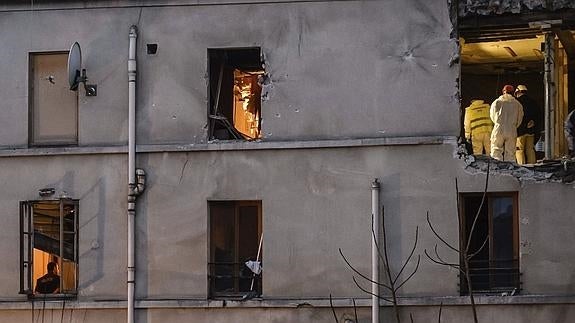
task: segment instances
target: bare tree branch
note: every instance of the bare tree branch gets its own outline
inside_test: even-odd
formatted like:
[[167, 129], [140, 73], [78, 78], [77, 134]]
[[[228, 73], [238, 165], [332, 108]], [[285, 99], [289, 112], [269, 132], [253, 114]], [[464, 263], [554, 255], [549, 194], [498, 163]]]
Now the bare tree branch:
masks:
[[454, 251], [458, 253], [459, 253], [459, 250], [447, 242], [444, 238], [439, 235], [431, 223], [429, 216], [429, 212], [427, 212], [427, 217], [426, 215], [427, 222], [430, 228], [436, 237], [448, 247]]
[[437, 243], [434, 248], [434, 252], [437, 260], [446, 264], [451, 264], [451, 265], [456, 267], [460, 267], [460, 264], [454, 263], [450, 263], [447, 261], [443, 260], [443, 258], [439, 255], [437, 245]]
[[352, 266], [351, 264], [344, 255], [341, 249], [342, 248], [339, 248], [339, 252], [342, 257], [348, 266], [357, 274], [364, 279], [371, 283], [376, 284], [385, 288], [386, 288], [391, 291], [392, 289], [391, 287], [385, 284], [371, 280], [371, 279], [364, 275]]
[[[478, 219], [484, 204], [487, 193], [488, 188], [489, 178], [491, 159], [488, 159], [487, 169], [486, 174], [485, 186], [483, 192], [482, 199], [475, 216], [472, 224], [465, 249], [466, 254], [468, 254], [471, 243], [472, 237], [473, 234], [475, 229], [476, 223]], [[459, 194], [457, 197], [458, 201], [459, 199]]]
[[355, 306], [355, 298], [352, 298], [351, 300], [353, 303], [353, 315], [355, 319], [355, 323], [358, 323], [359, 321], [357, 317], [357, 306]]
[[355, 300], [356, 299], [352, 298], [354, 313], [354, 315], [355, 323], [358, 323], [359, 322], [357, 313], [357, 309], [356, 305]]
[[[377, 295], [369, 291], [358, 282], [355, 276], [352, 277], [354, 282], [358, 289], [369, 295], [374, 296], [385, 301], [393, 304], [396, 319], [396, 323], [401, 323], [397, 294], [398, 290], [413, 277], [418, 270], [421, 260], [421, 256], [417, 255], [417, 263], [413, 270], [405, 279], [401, 280], [401, 277], [414, 255], [417, 248], [419, 236], [419, 226], [416, 227], [415, 236], [415, 240], [408, 257], [402, 264], [401, 268], [398, 273], [394, 275], [390, 266], [387, 239], [387, 235], [385, 221], [385, 210], [382, 205], [382, 220], [381, 224], [382, 238], [382, 246], [380, 249], [377, 232], [378, 228], [374, 226], [376, 215], [372, 214], [372, 221], [371, 230], [373, 242], [379, 258], [385, 271], [386, 277], [389, 284], [374, 281], [355, 268], [345, 256], [340, 247], [339, 252], [341, 256], [354, 273], [366, 281], [385, 288], [391, 292], [391, 299], [383, 296]], [[400, 280], [401, 284], [397, 285]], [[354, 304], [354, 312], [356, 310]], [[357, 320], [357, 312], [356, 315], [356, 322]]]
[[431, 257], [428, 253], [426, 249], [425, 248], [424, 252], [428, 259], [434, 263], [438, 264], [439, 265], [447, 266], [455, 269], [459, 271], [463, 274], [465, 274], [465, 273], [461, 268], [460, 270], [459, 265], [454, 264], [450, 263], [442, 262]]
[[441, 323], [441, 319], [442, 313], [443, 302], [440, 302], [439, 310], [438, 319], [438, 323]]
[[413, 247], [409, 255], [405, 261], [399, 272], [398, 272], [393, 281], [392, 286], [396, 283], [399, 277], [400, 277], [404, 270], [407, 264], [408, 264], [414, 253], [415, 252], [418, 241], [418, 226], [416, 226], [415, 241], [413, 245]]
[[479, 254], [486, 245], [489, 240], [489, 235], [487, 235], [486, 238], [481, 246], [477, 251], [470, 255], [468, 255], [468, 259], [470, 259]]
[[374, 227], [374, 214], [372, 213], [371, 217], [372, 227], [371, 225], [372, 238], [378, 254], [378, 256], [384, 265], [384, 266], [388, 266], [387, 265], [379, 247], [379, 242], [376, 237], [376, 233]]
[[374, 296], [378, 298], [388, 302], [393, 303], [393, 301], [387, 298], [383, 297], [379, 295], [376, 295], [371, 292], [367, 290], [358, 283], [354, 275], [352, 278], [356, 286], [362, 291], [372, 296]]
[[[475, 215], [467, 237], [465, 235], [467, 224], [464, 217], [464, 213], [461, 206], [460, 200], [460, 196], [457, 177], [455, 180], [457, 211], [457, 216], [460, 233], [460, 241], [467, 240], [460, 243], [460, 248], [455, 248], [446, 241], [442, 236], [437, 233], [430, 220], [428, 211], [427, 216], [427, 221], [429, 226], [436, 237], [444, 244], [454, 251], [458, 253], [460, 260], [460, 265], [446, 262], [442, 259], [438, 252], [436, 243], [434, 250], [436, 259], [429, 255], [426, 248], [424, 252], [428, 259], [434, 263], [456, 269], [461, 273], [465, 280], [469, 294], [474, 323], [478, 323], [476, 306], [470, 276], [469, 260], [478, 254], [487, 244], [489, 237], [488, 235], [480, 248], [475, 252], [470, 255], [469, 250], [478, 219], [484, 206], [487, 195], [489, 180], [491, 159], [488, 160], [485, 184], [480, 205]], [[440, 304], [439, 323], [441, 322], [441, 318], [442, 304]]]
[[382, 206], [382, 225], [383, 243], [383, 247], [385, 262], [385, 268], [388, 280], [391, 285], [391, 291], [393, 303], [396, 319], [396, 323], [400, 323], [401, 321], [398, 304], [397, 300], [397, 296], [396, 294], [397, 290], [394, 285], [394, 280], [391, 271], [389, 259], [388, 254], [387, 239], [386, 235], [385, 214], [384, 206]]
[[332, 310], [332, 314], [333, 312], [334, 318], [336, 323], [339, 323], [339, 321], [336, 314], [335, 309], [333, 305], [332, 299], [332, 295], [330, 292], [329, 297], [330, 307]]
[[417, 261], [416, 266], [411, 274], [401, 283], [395, 288], [396, 292], [398, 290], [414, 276], [417, 271], [419, 267], [421, 257], [418, 254], [418, 258]]

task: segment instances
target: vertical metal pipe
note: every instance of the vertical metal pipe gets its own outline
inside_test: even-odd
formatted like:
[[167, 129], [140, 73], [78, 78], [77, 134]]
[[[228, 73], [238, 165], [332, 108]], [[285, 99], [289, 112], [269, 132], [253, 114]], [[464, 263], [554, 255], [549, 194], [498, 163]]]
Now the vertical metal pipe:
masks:
[[552, 32], [546, 32], [545, 36], [544, 75], [545, 93], [544, 122], [545, 126], [545, 144], [544, 148], [545, 154], [545, 159], [550, 159], [554, 158], [553, 152], [554, 140], [554, 131], [553, 133], [554, 125], [555, 101], [555, 94], [556, 90], [555, 85], [555, 68], [554, 64], [555, 54], [555, 34]]
[[372, 191], [372, 202], [373, 232], [375, 232], [375, 238], [372, 239], [372, 276], [371, 278], [373, 282], [371, 287], [372, 297], [372, 323], [379, 323], [379, 298], [377, 297], [379, 294], [379, 273], [379, 262], [378, 245], [380, 238], [380, 214], [379, 207], [380, 203], [379, 199], [380, 191], [380, 184], [376, 178], [372, 183], [371, 187]]
[[136, 120], [135, 116], [136, 100], [136, 49], [137, 27], [131, 25], [129, 35], [128, 83], [129, 89], [129, 99], [128, 103], [129, 107], [128, 126], [128, 183], [127, 238], [127, 292], [128, 296], [127, 313], [127, 323], [134, 323], [134, 305], [135, 283], [135, 219], [136, 185], [135, 162], [136, 134]]

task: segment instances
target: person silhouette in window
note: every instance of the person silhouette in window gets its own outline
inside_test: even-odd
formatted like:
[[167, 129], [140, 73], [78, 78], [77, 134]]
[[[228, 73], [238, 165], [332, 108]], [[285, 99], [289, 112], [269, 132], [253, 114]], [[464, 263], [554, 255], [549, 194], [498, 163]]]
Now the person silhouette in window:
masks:
[[47, 265], [47, 274], [37, 279], [36, 283], [35, 292], [42, 294], [47, 294], [58, 293], [60, 285], [60, 276], [58, 276], [58, 270], [56, 262], [49, 262]]

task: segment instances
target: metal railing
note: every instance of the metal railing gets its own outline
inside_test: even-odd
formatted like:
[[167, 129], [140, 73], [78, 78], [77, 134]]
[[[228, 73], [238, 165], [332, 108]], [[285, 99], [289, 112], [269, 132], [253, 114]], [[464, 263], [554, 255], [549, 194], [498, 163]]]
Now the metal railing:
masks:
[[[493, 294], [499, 294], [514, 295], [520, 292], [521, 288], [521, 274], [519, 270], [519, 259], [498, 259], [496, 260], [474, 260], [470, 261], [469, 273], [472, 287], [474, 293]], [[469, 294], [468, 287], [464, 278], [460, 273], [460, 291], [461, 295], [465, 295]]]
[[213, 263], [208, 263], [208, 273], [209, 293], [210, 297], [217, 297], [221, 296], [230, 297], [240, 297], [252, 291], [252, 280], [253, 282], [253, 290], [257, 295], [261, 295], [262, 280], [261, 275], [256, 275], [242, 262], [215, 262]]

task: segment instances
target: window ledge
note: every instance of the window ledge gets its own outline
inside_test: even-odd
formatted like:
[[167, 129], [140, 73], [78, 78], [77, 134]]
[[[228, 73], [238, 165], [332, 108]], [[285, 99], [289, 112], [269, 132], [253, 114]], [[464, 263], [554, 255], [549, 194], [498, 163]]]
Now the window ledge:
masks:
[[[134, 307], [142, 309], [167, 308], [188, 308], [192, 309], [219, 308], [275, 308], [330, 307], [329, 298], [263, 298], [244, 301], [193, 299], [153, 299], [137, 300]], [[475, 296], [475, 302], [479, 305], [538, 305], [575, 304], [575, 295], [517, 295], [515, 296]], [[399, 297], [400, 306], [440, 306], [465, 306], [469, 305], [469, 296], [421, 296], [419, 297]], [[70, 309], [121, 309], [126, 307], [126, 301], [120, 300], [65, 300], [65, 308]], [[20, 299], [8, 300], [0, 300], [0, 310], [29, 310], [33, 302]], [[351, 298], [334, 298], [333, 307], [353, 307]], [[45, 309], [61, 309], [63, 300], [45, 300]], [[355, 300], [357, 307], [371, 307], [371, 298], [359, 298]], [[393, 306], [382, 300], [380, 306], [387, 307]], [[43, 301], [40, 299], [35, 299], [34, 304]]]
[[77, 294], [73, 294], [57, 293], [55, 294], [32, 294], [28, 295], [28, 298], [31, 302], [32, 300], [36, 302], [41, 301], [58, 301], [67, 300], [65, 301], [73, 300], [77, 299]]
[[[210, 151], [256, 150], [299, 149], [330, 148], [353, 147], [377, 146], [420, 145], [430, 145], [455, 144], [457, 139], [455, 136], [417, 136], [413, 137], [394, 137], [349, 139], [315, 140], [273, 141], [236, 141], [232, 140], [220, 141], [217, 140], [206, 143], [194, 144], [172, 144], [150, 145], [137, 145], [137, 152], [144, 153], [177, 152]], [[81, 146], [79, 147], [55, 147], [13, 148], [0, 148], [0, 157], [37, 156], [66, 155], [107, 154], [116, 154], [127, 153], [127, 146]]]

